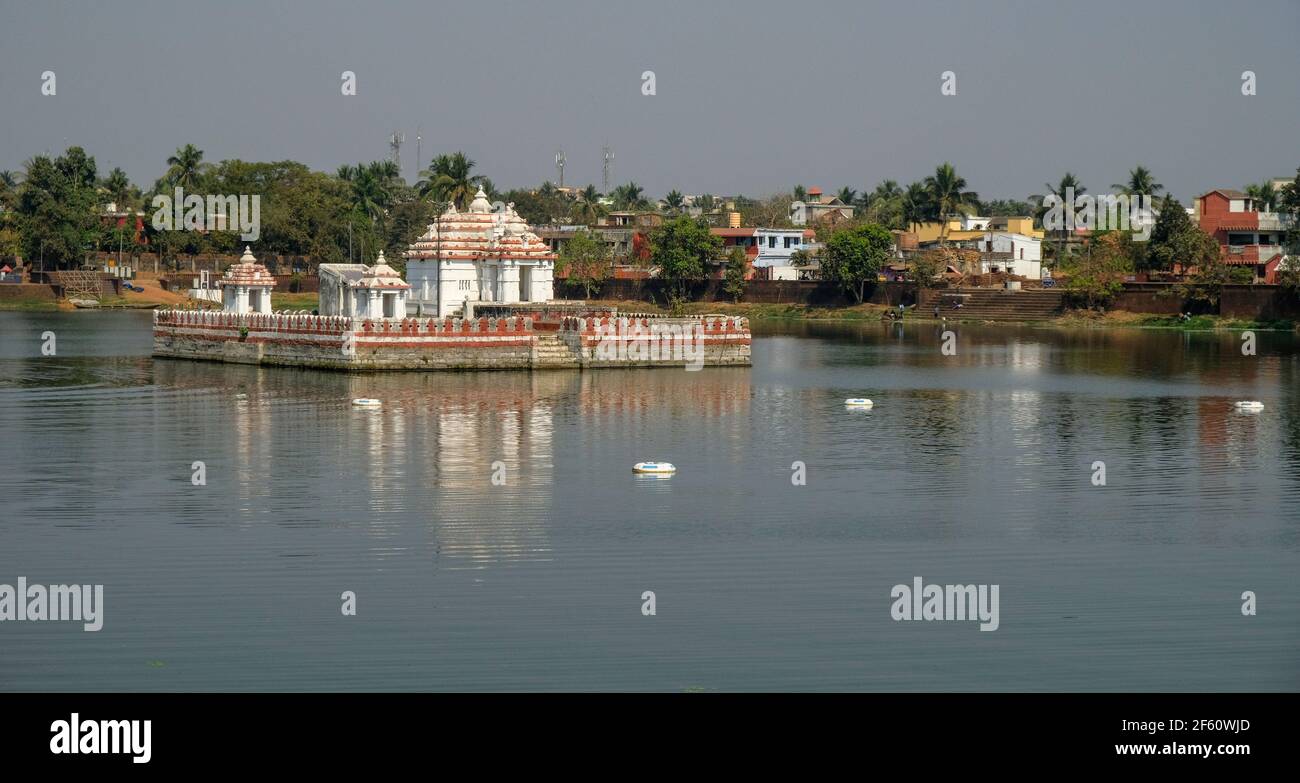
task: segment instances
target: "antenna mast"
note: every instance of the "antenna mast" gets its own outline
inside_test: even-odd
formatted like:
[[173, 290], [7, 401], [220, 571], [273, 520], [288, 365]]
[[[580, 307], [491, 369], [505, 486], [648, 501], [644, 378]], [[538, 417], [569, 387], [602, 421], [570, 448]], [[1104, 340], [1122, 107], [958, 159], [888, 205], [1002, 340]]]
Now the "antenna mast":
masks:
[[605, 195], [609, 195], [609, 181], [610, 167], [614, 158], [614, 154], [612, 150], [608, 145], [603, 148], [603, 184], [602, 191]]
[[397, 166], [400, 174], [401, 163], [400, 158], [400, 147], [405, 141], [405, 135], [395, 130], [391, 135], [389, 141], [389, 145], [392, 152], [392, 157], [393, 161]]
[[559, 186], [562, 190], [564, 186], [564, 171], [566, 160], [565, 153], [561, 150], [555, 154], [555, 162], [558, 170], [559, 180]]

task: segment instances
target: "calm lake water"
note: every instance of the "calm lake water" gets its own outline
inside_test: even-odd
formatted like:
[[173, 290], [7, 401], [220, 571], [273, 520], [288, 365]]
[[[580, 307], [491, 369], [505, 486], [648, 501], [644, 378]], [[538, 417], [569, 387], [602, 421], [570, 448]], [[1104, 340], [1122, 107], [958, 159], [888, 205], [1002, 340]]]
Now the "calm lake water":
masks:
[[[1010, 326], [958, 326], [957, 356], [943, 356], [939, 326], [757, 325], [752, 368], [529, 373], [348, 375], [152, 359], [149, 313], [0, 313], [0, 584], [104, 584], [104, 630], [87, 634], [78, 623], [0, 622], [0, 690], [1300, 690], [1300, 343], [1290, 334], [1260, 332], [1256, 357], [1241, 356], [1238, 334], [1123, 330], [1078, 332]], [[999, 630], [982, 633], [974, 622], [894, 622], [890, 589], [919, 575], [928, 583], [1000, 585]], [[646, 459], [672, 460], [680, 470], [672, 479], [636, 478], [630, 466]], [[382, 411], [354, 410], [351, 398], [381, 397]], [[873, 397], [872, 411], [845, 410], [848, 396]], [[340, 593], [356, 592], [357, 616], [342, 616]], [[1255, 591], [1259, 614], [1242, 616], [1242, 592]], [[56, 333], [57, 356], [41, 356], [41, 334]], [[1264, 401], [1259, 414], [1234, 412], [1239, 399]], [[793, 462], [806, 464], [806, 487], [791, 484]], [[655, 592], [656, 615], [642, 615], [642, 592]], [[1094, 461], [1106, 463], [1106, 486], [1092, 485]], [[206, 486], [192, 484], [193, 462], [206, 463]], [[493, 462], [504, 462], [505, 486], [493, 485]]]

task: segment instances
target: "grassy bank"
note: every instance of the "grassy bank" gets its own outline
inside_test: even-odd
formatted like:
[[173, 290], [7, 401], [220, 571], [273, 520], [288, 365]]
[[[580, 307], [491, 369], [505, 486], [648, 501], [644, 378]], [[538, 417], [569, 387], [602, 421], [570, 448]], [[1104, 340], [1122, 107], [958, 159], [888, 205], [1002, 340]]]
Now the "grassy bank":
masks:
[[[1274, 330], [1295, 331], [1297, 323], [1287, 319], [1256, 321], [1207, 315], [1197, 316], [1185, 321], [1176, 316], [1111, 311], [1106, 313], [1071, 311], [1052, 319], [1036, 321], [986, 321], [982, 319], [960, 319], [950, 310], [943, 313], [946, 322], [989, 323], [1022, 323], [1045, 326], [1084, 328], [1136, 328], [1198, 330], [1224, 329], [1229, 330]], [[746, 317], [752, 320], [814, 320], [859, 322], [880, 320], [884, 312], [893, 308], [882, 305], [865, 304], [848, 307], [821, 307], [798, 304], [726, 303], [722, 302], [694, 302], [686, 305], [683, 312], [691, 315], [708, 314], [721, 314]], [[590, 301], [593, 306], [611, 306], [625, 312], [647, 312], [668, 313], [664, 307], [640, 301], [609, 301]], [[933, 321], [932, 312], [909, 308], [904, 321]]]
[[1293, 320], [1285, 319], [1258, 321], [1210, 315], [1198, 315], [1185, 320], [1176, 315], [1162, 315], [1114, 311], [1103, 313], [1084, 311], [1072, 311], [1049, 322], [1053, 325], [1086, 328], [1101, 328], [1118, 327], [1199, 331], [1219, 329], [1230, 330], [1271, 330], [1294, 331], [1297, 325]]
[[318, 294], [314, 292], [306, 293], [281, 293], [272, 291], [272, 311], [299, 311], [309, 313], [318, 308]]
[[37, 312], [51, 312], [74, 309], [71, 305], [65, 302], [61, 303], [57, 300], [40, 297], [17, 297], [0, 300], [0, 311]]

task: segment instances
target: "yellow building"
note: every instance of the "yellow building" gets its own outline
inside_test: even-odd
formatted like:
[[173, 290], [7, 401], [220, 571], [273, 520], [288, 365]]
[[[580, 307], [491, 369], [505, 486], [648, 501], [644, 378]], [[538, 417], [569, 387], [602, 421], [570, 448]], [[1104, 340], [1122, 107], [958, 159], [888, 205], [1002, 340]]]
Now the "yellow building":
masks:
[[[947, 242], [973, 241], [981, 239], [986, 232], [991, 231], [1014, 233], [1036, 238], [1042, 240], [1045, 235], [1044, 230], [1034, 227], [1033, 217], [995, 217], [959, 216], [950, 218], [946, 221], [947, 229], [946, 238]], [[931, 221], [912, 226], [911, 233], [916, 235], [918, 243], [923, 244], [938, 242], [943, 234], [944, 223], [939, 221]]]

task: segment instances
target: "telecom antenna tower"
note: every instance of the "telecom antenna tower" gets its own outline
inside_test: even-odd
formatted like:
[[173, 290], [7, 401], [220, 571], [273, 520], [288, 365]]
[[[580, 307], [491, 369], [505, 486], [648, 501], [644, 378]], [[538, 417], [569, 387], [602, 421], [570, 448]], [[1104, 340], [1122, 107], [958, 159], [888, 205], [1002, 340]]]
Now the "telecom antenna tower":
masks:
[[564, 171], [566, 159], [564, 152], [561, 150], [555, 154], [555, 161], [558, 172], [559, 182], [559, 186], [562, 190], [564, 186]]
[[609, 178], [611, 165], [614, 158], [614, 154], [612, 150], [608, 145], [603, 148], [603, 180], [602, 193], [608, 196], [610, 183]]
[[389, 142], [390, 149], [392, 150], [392, 157], [393, 161], [397, 166], [400, 174], [401, 163], [400, 158], [400, 147], [405, 141], [405, 135], [395, 130], [390, 137]]

